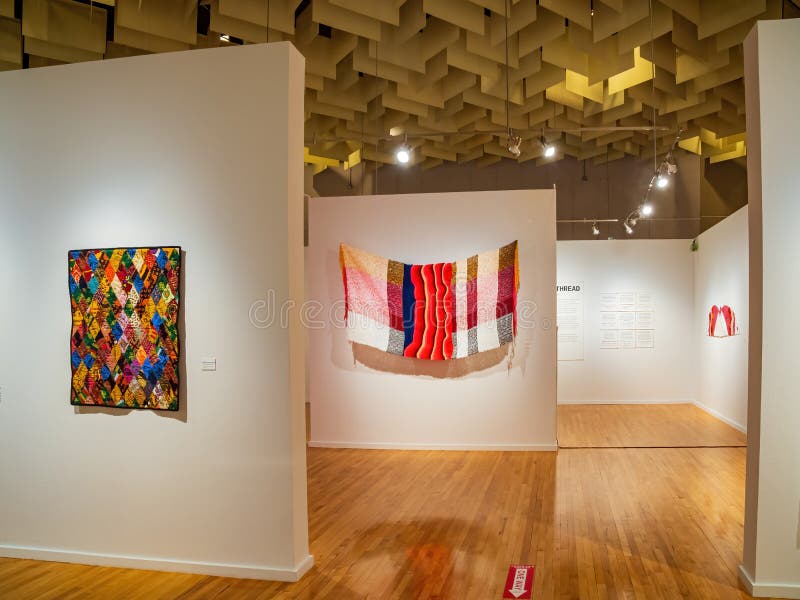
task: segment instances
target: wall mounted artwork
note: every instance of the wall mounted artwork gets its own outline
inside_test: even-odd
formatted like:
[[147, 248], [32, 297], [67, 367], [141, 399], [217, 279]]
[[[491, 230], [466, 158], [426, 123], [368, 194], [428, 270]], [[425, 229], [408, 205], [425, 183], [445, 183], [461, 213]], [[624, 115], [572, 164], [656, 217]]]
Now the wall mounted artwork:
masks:
[[708, 317], [708, 337], [726, 337], [733, 336], [738, 334], [738, 326], [736, 320], [735, 312], [728, 305], [719, 306], [715, 305], [711, 307]]
[[179, 247], [145, 247], [79, 250], [68, 252], [68, 277], [72, 311], [71, 362], [72, 371], [71, 404], [135, 409], [178, 410], [179, 396], [179, 324], [181, 251]]
[[350, 341], [377, 348], [386, 352], [406, 357], [435, 360], [444, 360], [460, 358], [500, 347], [513, 341], [516, 334], [517, 322], [516, 307], [519, 284], [518, 245], [515, 241], [504, 247], [455, 262], [418, 265], [406, 264], [369, 253], [344, 244], [340, 244], [340, 260], [344, 282], [346, 305], [346, 325]]

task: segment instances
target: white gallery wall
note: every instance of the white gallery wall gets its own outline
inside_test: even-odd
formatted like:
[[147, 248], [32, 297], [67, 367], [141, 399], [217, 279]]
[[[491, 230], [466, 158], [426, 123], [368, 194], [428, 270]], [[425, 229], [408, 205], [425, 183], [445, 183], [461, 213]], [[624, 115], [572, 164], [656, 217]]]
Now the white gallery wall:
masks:
[[[307, 254], [307, 300], [320, 304], [322, 325], [309, 331], [309, 394], [311, 405], [311, 444], [319, 446], [404, 448], [481, 449], [556, 449], [556, 429], [555, 248], [555, 190], [525, 190], [515, 191], [310, 198], [309, 203], [309, 246]], [[426, 361], [404, 358], [348, 343], [346, 330], [330, 322], [331, 307], [338, 305], [341, 319], [344, 294], [338, 251], [341, 242], [406, 263], [427, 263], [460, 260], [519, 239], [520, 288], [519, 303], [535, 307], [529, 326], [520, 325], [515, 357], [509, 368], [505, 352], [487, 352], [457, 361]]]
[[[691, 402], [695, 401], [697, 376], [696, 349], [697, 337], [694, 333], [693, 258], [689, 240], [591, 240], [587, 241], [559, 241], [557, 247], [557, 281], [559, 285], [580, 283], [582, 287], [584, 318], [583, 360], [560, 360], [558, 364], [558, 403], [660, 403]], [[653, 348], [610, 349], [601, 347], [602, 293], [645, 292], [650, 294], [654, 319]]]
[[[303, 297], [302, 214], [303, 58], [289, 43], [174, 53], [0, 73], [0, 253], [0, 523], [0, 555], [261, 578], [294, 580], [312, 565], [308, 551], [303, 404], [303, 337], [296, 316], [289, 327], [257, 327], [250, 321], [250, 308], [273, 290], [278, 302]], [[71, 249], [180, 244], [183, 249], [181, 408], [177, 414], [70, 406], [70, 305], [67, 288], [67, 251]], [[203, 357], [217, 358], [216, 372], [200, 372]]]
[[800, 426], [800, 403], [798, 399], [798, 362], [797, 341], [800, 336], [800, 320], [795, 318], [800, 292], [800, 244], [796, 230], [800, 217], [800, 172], [797, 165], [797, 140], [800, 135], [797, 100], [800, 95], [800, 63], [786, 58], [800, 56], [800, 19], [779, 21], [759, 21], [745, 40], [745, 84], [748, 131], [749, 264], [750, 293], [748, 384], [748, 449], [743, 563], [740, 572], [743, 581], [753, 595], [800, 599]]
[[[699, 249], [694, 255], [694, 308], [695, 318], [693, 339], [699, 352], [697, 363], [699, 372], [696, 402], [700, 407], [741, 431], [746, 431], [747, 419], [747, 388], [749, 295], [748, 220], [748, 209], [746, 206], [698, 236]], [[727, 305], [735, 312], [738, 333], [728, 337], [723, 317], [719, 316], [714, 338], [708, 335], [708, 318], [711, 306]]]

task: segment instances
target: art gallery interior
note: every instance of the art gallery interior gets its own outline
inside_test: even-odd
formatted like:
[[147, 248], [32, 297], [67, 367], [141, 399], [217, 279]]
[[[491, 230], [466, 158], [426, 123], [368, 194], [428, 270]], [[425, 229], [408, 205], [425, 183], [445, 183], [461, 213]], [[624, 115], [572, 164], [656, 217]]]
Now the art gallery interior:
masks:
[[0, 0], [0, 597], [18, 599], [254, 598], [305, 599], [800, 598], [800, 404], [797, 400], [800, 188], [797, 147], [800, 136], [800, 2], [787, 0]]

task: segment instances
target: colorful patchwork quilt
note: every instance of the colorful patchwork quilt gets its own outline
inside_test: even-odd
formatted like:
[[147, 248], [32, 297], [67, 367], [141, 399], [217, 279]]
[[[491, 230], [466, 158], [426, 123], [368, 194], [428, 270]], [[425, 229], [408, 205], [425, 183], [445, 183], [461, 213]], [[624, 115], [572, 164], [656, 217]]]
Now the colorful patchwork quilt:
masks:
[[71, 401], [72, 405], [96, 405], [123, 408], [143, 408], [178, 411], [179, 377], [179, 333], [178, 326], [181, 249], [176, 247], [75, 250], [68, 252], [68, 278], [72, 312], [71, 355], [72, 376]]
[[421, 265], [406, 264], [378, 256], [344, 244], [340, 244], [340, 257], [346, 300], [346, 324], [349, 340], [401, 356], [435, 360], [461, 358], [508, 344], [514, 340], [517, 326], [516, 304], [519, 285], [518, 243], [515, 241], [499, 249], [476, 255], [462, 261]]

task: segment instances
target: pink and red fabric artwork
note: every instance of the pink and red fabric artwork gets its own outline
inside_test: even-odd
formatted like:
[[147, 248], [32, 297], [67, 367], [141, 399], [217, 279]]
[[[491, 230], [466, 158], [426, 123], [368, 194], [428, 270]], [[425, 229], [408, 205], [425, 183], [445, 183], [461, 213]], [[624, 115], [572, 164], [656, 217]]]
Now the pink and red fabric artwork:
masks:
[[465, 357], [480, 352], [500, 347], [513, 341], [516, 334], [516, 308], [519, 277], [517, 241], [498, 249], [455, 262], [415, 265], [384, 258], [344, 244], [340, 244], [340, 260], [345, 290], [347, 331], [350, 341], [402, 356], [433, 360], [445, 360]]
[[[729, 306], [725, 305], [721, 307], [715, 305], [711, 307], [708, 319], [708, 337], [726, 337], [738, 334], [738, 327], [736, 323], [736, 317], [734, 312]], [[724, 329], [721, 328], [724, 321]], [[722, 316], [722, 320], [720, 320], [719, 316]]]

